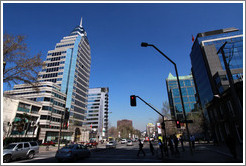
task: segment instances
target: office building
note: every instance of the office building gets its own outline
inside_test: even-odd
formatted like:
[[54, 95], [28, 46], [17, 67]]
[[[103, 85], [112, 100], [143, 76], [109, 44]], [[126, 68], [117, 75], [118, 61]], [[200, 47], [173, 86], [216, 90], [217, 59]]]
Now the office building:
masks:
[[124, 120], [118, 120], [117, 123], [117, 128], [119, 128], [121, 126], [128, 126], [133, 127], [132, 120], [122, 119]]
[[89, 90], [88, 97], [87, 116], [87, 121], [86, 123], [89, 128], [90, 126], [92, 130], [91, 133], [90, 137], [91, 139], [93, 138], [97, 140], [106, 140], [108, 137], [108, 98], [109, 88], [104, 87], [102, 88], [90, 88]]
[[88, 132], [87, 128], [84, 124], [86, 120], [86, 114], [88, 94], [90, 73], [91, 56], [90, 55], [90, 48], [86, 32], [82, 25], [82, 19], [81, 17], [80, 25], [76, 27], [69, 35], [64, 37], [60, 42], [56, 44], [55, 49], [48, 51], [46, 60], [41, 72], [39, 72], [37, 86], [40, 90], [38, 92], [36, 88], [27, 87], [30, 85], [16, 85], [11, 93], [15, 96], [18, 96], [43, 103], [40, 120], [40, 127], [41, 129], [39, 139], [44, 141], [57, 140], [58, 138], [61, 119], [65, 119], [62, 135], [62, 139], [73, 141], [84, 141], [86, 140], [83, 132]]
[[85, 129], [83, 124], [86, 122], [86, 115], [88, 95], [90, 72], [91, 59], [90, 50], [90, 46], [88, 41], [87, 34], [85, 30], [82, 25], [82, 19], [81, 17], [80, 25], [75, 28], [69, 35], [64, 37], [60, 42], [56, 44], [55, 49], [48, 51], [47, 57], [45, 63], [46, 64], [42, 69], [42, 70], [39, 74], [39, 82], [53, 82], [60, 86], [60, 91], [66, 94], [66, 101], [65, 108], [68, 109], [69, 115], [69, 130], [74, 133], [71, 139], [75, 141], [80, 140], [81, 130]]
[[[212, 101], [207, 104], [207, 109], [210, 121], [210, 124], [214, 138], [218, 142], [225, 142], [226, 140], [227, 135], [231, 134], [230, 135], [235, 138], [235, 142], [239, 143], [241, 148], [242, 147], [243, 141], [243, 119], [241, 115], [240, 110], [236, 109], [235, 103], [234, 103], [232, 95], [231, 90], [229, 87], [225, 92], [219, 96], [221, 97], [215, 97]], [[235, 83], [235, 89], [238, 96], [238, 99], [241, 105], [243, 105], [243, 81]]]
[[235, 28], [226, 28], [228, 29], [223, 29], [206, 32], [197, 34], [196, 38], [193, 44], [190, 56], [192, 67], [192, 72], [195, 85], [197, 93], [196, 96], [198, 102], [204, 111], [205, 116], [208, 118], [208, 116], [206, 108], [206, 104], [210, 102], [214, 97], [214, 95], [219, 95], [223, 93], [229, 86], [229, 84], [225, 69], [225, 66], [223, 61], [221, 51], [218, 55], [217, 53], [220, 47], [226, 42], [227, 42], [224, 49], [225, 55], [229, 64], [230, 69], [235, 82], [242, 81], [243, 73], [243, 32]]
[[[54, 140], [52, 141], [58, 141], [59, 131], [62, 117], [64, 120], [65, 110], [66, 94], [62, 93], [59, 86], [52, 82], [41, 82], [33, 85], [27, 84], [23, 84], [15, 85], [13, 90], [7, 91], [4, 93], [6, 96], [13, 97], [24, 100], [28, 104], [25, 104], [26, 109], [25, 112], [30, 112], [29, 109], [31, 107], [29, 103], [38, 103], [41, 105], [41, 109], [37, 112], [40, 116], [39, 124], [40, 130], [38, 141], [39, 140], [43, 142]], [[64, 125], [62, 132], [62, 138], [67, 140], [71, 140], [72, 133]], [[4, 110], [7, 108], [7, 104], [4, 103]], [[4, 117], [8, 112], [4, 111], [3, 113]], [[14, 112], [11, 114], [15, 114]]]
[[[40, 120], [40, 115], [39, 113], [42, 109], [42, 104], [38, 102], [17, 97], [7, 96], [4, 95], [3, 100], [4, 109], [3, 116], [3, 138], [11, 137], [12, 139], [16, 138], [15, 141], [16, 141], [21, 138], [27, 141], [29, 140], [35, 139], [38, 137], [38, 133]], [[25, 123], [24, 125], [19, 121], [23, 121]]]
[[[183, 112], [181, 100], [178, 86], [177, 77], [174, 77], [170, 72], [167, 79], [166, 78], [166, 83], [168, 95], [170, 110], [172, 119], [180, 119], [180, 120], [184, 118], [183, 116]], [[193, 110], [194, 112], [194, 104], [196, 103], [195, 94], [196, 93], [195, 86], [194, 84], [192, 75], [189, 75], [185, 76], [179, 76], [179, 78], [181, 89], [184, 105], [186, 114], [191, 113]]]
[[[203, 109], [205, 117], [209, 120], [210, 127], [213, 138], [219, 142], [225, 142], [225, 137], [229, 134], [236, 138], [237, 142], [242, 143], [243, 127], [243, 101], [242, 103], [243, 90], [243, 32], [235, 28], [229, 28], [201, 33], [197, 34], [196, 38], [193, 44], [190, 56], [192, 67], [192, 71], [197, 94], [196, 93], [197, 100], [201, 108]], [[223, 60], [222, 53], [220, 49], [225, 43], [225, 47], [223, 49], [229, 68], [226, 72], [225, 64]], [[230, 72], [232, 76], [232, 82], [230, 85], [227, 71]]]

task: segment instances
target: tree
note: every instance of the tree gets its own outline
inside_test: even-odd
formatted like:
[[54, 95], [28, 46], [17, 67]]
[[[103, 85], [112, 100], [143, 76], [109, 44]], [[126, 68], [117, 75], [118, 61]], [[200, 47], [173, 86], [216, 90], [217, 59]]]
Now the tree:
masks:
[[118, 132], [116, 127], [112, 126], [114, 127], [110, 127], [108, 131], [109, 135], [109, 137], [117, 138], [116, 137], [118, 136]]
[[[174, 122], [170, 121], [166, 121], [165, 123], [166, 133], [168, 137], [168, 135], [172, 135], [176, 133], [177, 133], [177, 131], [176, 124]], [[166, 101], [164, 101], [162, 107], [161, 112], [164, 116], [165, 120], [170, 120], [171, 118], [169, 103]], [[157, 123], [162, 123], [163, 121], [163, 119], [160, 115], [157, 121]]]
[[[171, 119], [170, 109], [169, 104], [167, 101], [163, 102], [162, 105], [161, 114], [164, 115], [165, 118], [167, 119]], [[157, 122], [161, 123], [163, 120], [161, 116], [160, 115], [157, 121]]]
[[205, 129], [205, 118], [203, 113], [200, 109], [199, 111], [193, 112], [187, 115], [187, 119], [192, 120], [193, 120], [193, 123], [190, 123], [189, 126], [189, 130], [191, 134], [199, 134], [204, 133]]
[[[14, 84], [21, 83], [27, 83], [33, 85], [33, 82], [36, 82], [39, 70], [44, 64], [41, 58], [41, 53], [38, 53], [38, 54], [34, 56], [29, 56], [27, 46], [25, 42], [25, 37], [21, 35], [16, 36], [5, 33], [3, 39], [4, 37], [3, 44], [3, 57], [4, 67], [3, 78], [3, 82], [8, 84], [9, 87], [13, 82]], [[5, 66], [6, 63], [6, 68]]]

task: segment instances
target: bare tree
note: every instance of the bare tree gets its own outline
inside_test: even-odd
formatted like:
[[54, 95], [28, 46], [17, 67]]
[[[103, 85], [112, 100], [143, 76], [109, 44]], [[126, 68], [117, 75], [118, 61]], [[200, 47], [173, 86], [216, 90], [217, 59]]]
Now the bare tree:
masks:
[[187, 119], [193, 120], [193, 123], [190, 123], [189, 126], [189, 130], [191, 134], [193, 134], [204, 133], [205, 129], [205, 118], [203, 113], [200, 109], [199, 111], [188, 114]]
[[111, 127], [110, 127], [108, 131], [109, 135], [109, 137], [111, 137], [116, 138], [118, 134], [117, 128], [113, 126]]
[[[165, 119], [171, 119], [170, 109], [169, 104], [166, 100], [165, 102], [163, 102], [162, 106], [161, 113], [164, 115]], [[161, 116], [160, 116], [157, 121], [157, 122], [161, 123], [163, 120]]]
[[29, 56], [27, 46], [24, 40], [25, 38], [24, 36], [20, 35], [14, 36], [6, 33], [4, 34], [3, 49], [3, 57], [4, 67], [3, 78], [3, 82], [8, 84], [10, 87], [13, 82], [14, 84], [21, 83], [25, 83], [32, 84], [33, 86], [33, 82], [36, 82], [39, 70], [44, 64], [41, 58], [41, 53], [38, 53], [38, 54], [34, 56]]

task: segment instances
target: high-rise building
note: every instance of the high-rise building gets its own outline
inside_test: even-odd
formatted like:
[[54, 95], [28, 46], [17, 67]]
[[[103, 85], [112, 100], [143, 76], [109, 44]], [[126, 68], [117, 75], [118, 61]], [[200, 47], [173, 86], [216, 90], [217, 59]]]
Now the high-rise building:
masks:
[[[85, 30], [82, 25], [82, 19], [81, 17], [80, 25], [75, 28], [70, 34], [62, 39], [58, 44], [57, 42], [55, 49], [48, 51], [47, 57], [45, 63], [46, 64], [42, 69], [42, 70], [39, 74], [39, 81], [42, 82], [50, 81], [55, 83], [61, 87], [60, 90], [67, 95], [66, 98], [66, 103], [65, 107], [69, 110], [69, 127], [70, 131], [76, 133], [80, 132], [74, 132], [81, 129], [86, 120], [86, 112], [88, 95], [90, 72], [91, 59], [90, 50], [90, 46], [87, 38], [87, 34]], [[73, 137], [78, 138], [74, 134]]]
[[[177, 77], [174, 77], [170, 72], [167, 79], [166, 78], [166, 83], [168, 95], [170, 110], [172, 118], [173, 119], [183, 119], [183, 112], [181, 100], [178, 86]], [[194, 84], [192, 75], [188, 75], [186, 76], [179, 76], [180, 83], [183, 100], [186, 114], [192, 112], [194, 108], [194, 104], [196, 103], [195, 94], [196, 92]]]
[[104, 87], [102, 88], [90, 88], [89, 90], [88, 97], [87, 116], [87, 121], [86, 123], [88, 127], [91, 127], [92, 131], [94, 134], [91, 135], [91, 138], [95, 138], [100, 140], [105, 139], [107, 139], [108, 135], [108, 98], [109, 88]]
[[226, 28], [228, 29], [223, 29], [201, 33], [197, 34], [196, 38], [193, 44], [192, 49], [190, 56], [192, 67], [192, 72], [195, 85], [197, 93], [196, 96], [198, 102], [203, 109], [205, 117], [208, 117], [206, 109], [206, 104], [210, 102], [214, 97], [214, 95], [218, 95], [223, 93], [229, 86], [229, 82], [226, 74], [225, 67], [222, 57], [222, 53], [217, 53], [220, 47], [226, 42], [227, 42], [224, 48], [225, 55], [227, 58], [227, 62], [229, 65], [234, 81], [235, 82], [242, 81], [243, 73], [243, 32], [235, 28]]
[[61, 118], [65, 119], [64, 125], [62, 132], [62, 139], [74, 141], [86, 141], [87, 139], [82, 140], [85, 134], [87, 134], [82, 132], [84, 131], [88, 133], [86, 123], [86, 115], [88, 95], [90, 72], [91, 57], [90, 52], [90, 48], [86, 32], [82, 25], [82, 19], [81, 17], [80, 25], [76, 27], [69, 35], [64, 37], [60, 42], [56, 44], [55, 49], [48, 51], [46, 60], [41, 72], [39, 72], [37, 89], [25, 84], [23, 85], [16, 85], [12, 91], [6, 93], [16, 96], [36, 101], [41, 102], [43, 106], [40, 112], [40, 126], [41, 130], [39, 138], [44, 141], [53, 140], [58, 140]]
[[117, 128], [119, 128], [121, 126], [128, 126], [132, 127], [133, 126], [132, 121], [133, 120], [122, 119], [124, 120], [118, 120], [117, 123]]

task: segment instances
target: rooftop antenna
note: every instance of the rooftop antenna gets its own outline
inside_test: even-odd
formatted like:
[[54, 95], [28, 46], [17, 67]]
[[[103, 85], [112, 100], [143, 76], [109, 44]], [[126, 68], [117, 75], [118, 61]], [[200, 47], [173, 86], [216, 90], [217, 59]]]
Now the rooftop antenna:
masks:
[[82, 18], [81, 16], [80, 27], [82, 27]]

